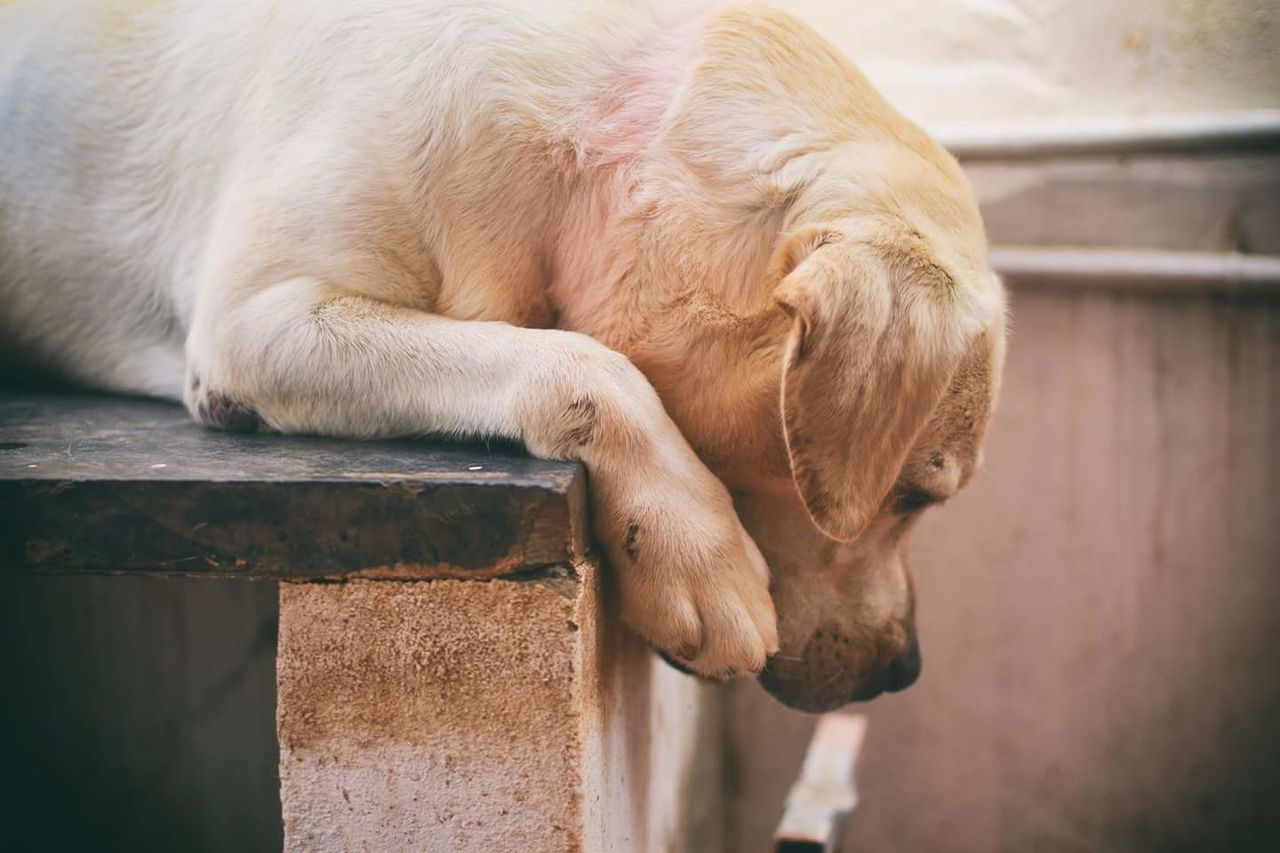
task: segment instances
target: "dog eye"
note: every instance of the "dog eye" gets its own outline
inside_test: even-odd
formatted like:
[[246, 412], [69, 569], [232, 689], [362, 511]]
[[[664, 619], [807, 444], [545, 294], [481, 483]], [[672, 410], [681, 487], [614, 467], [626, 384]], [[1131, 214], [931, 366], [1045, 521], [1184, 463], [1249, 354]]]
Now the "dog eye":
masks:
[[893, 512], [905, 515], [920, 511], [934, 504], [943, 502], [938, 496], [921, 489], [910, 488], [897, 492], [892, 505]]

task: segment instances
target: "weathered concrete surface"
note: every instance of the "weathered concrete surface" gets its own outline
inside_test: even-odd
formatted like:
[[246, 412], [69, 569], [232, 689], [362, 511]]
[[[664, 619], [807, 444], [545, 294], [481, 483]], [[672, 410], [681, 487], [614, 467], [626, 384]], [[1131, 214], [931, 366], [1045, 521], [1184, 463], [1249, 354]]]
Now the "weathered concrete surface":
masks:
[[[271, 435], [231, 436], [198, 429], [176, 408], [152, 402], [48, 393], [0, 393], [0, 506], [0, 580], [8, 582], [12, 657], [9, 680], [28, 701], [15, 704], [0, 731], [0, 776], [31, 794], [11, 801], [27, 814], [6, 822], [21, 838], [126, 849], [277, 849], [281, 821], [288, 850], [718, 850], [721, 824], [718, 719], [709, 690], [667, 668], [605, 611], [599, 573], [585, 553], [585, 471], [578, 465], [533, 460], [510, 450], [413, 442], [353, 443]], [[237, 594], [187, 580], [51, 576], [63, 572], [292, 579], [282, 590], [278, 664], [281, 801], [274, 794], [271, 661], [275, 622], [273, 586], [252, 586]], [[199, 633], [184, 621], [185, 609], [199, 610]], [[248, 630], [254, 645], [244, 653], [236, 638]], [[234, 700], [235, 715], [216, 713]]]
[[597, 594], [583, 610], [583, 763], [591, 769], [584, 787], [586, 849], [593, 851], [657, 851], [711, 853], [724, 850], [724, 782], [722, 722], [723, 693], [715, 687], [683, 675], [660, 660], [618, 621], [616, 607], [608, 608]]
[[710, 756], [718, 749], [706, 688], [673, 672], [663, 672], [639, 642], [600, 616], [598, 570], [584, 563], [571, 572], [528, 579], [417, 582], [357, 581], [341, 584], [282, 584], [278, 659], [278, 725], [285, 850], [598, 851], [711, 849], [719, 822], [718, 770]]
[[585, 472], [579, 464], [532, 459], [509, 445], [443, 445], [422, 441], [347, 442], [306, 436], [238, 435], [199, 428], [181, 407], [160, 402], [62, 392], [0, 391], [0, 504], [10, 511], [0, 514], [0, 566], [34, 572], [186, 574], [271, 577], [422, 579], [443, 577], [486, 578], [570, 562], [585, 551]]

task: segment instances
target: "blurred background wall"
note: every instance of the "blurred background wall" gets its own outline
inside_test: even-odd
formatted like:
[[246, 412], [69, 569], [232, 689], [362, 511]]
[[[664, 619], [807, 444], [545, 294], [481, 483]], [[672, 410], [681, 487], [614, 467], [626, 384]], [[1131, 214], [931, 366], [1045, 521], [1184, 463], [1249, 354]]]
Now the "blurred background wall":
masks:
[[1280, 105], [1280, 18], [1275, 0], [912, 0], [772, 0], [771, 5], [796, 12], [845, 51], [900, 109], [927, 124], [1037, 118], [1096, 118], [1102, 116], [1136, 116], [1176, 112], [1274, 109]]
[[[1280, 850], [1280, 464], [1280, 299], [1273, 287], [1243, 287], [1226, 276], [1178, 287], [1143, 274], [1141, 253], [1134, 275], [1042, 271], [1033, 281], [1009, 277], [1012, 331], [1003, 398], [990, 433], [985, 470], [968, 490], [922, 520], [913, 547], [925, 668], [920, 684], [867, 706], [872, 726], [859, 774], [862, 797], [845, 851], [1175, 851]], [[1261, 265], [1280, 252], [1280, 152], [1275, 144], [1280, 92], [1280, 4], [1272, 0], [863, 0], [859, 2], [776, 2], [798, 12], [839, 44], [899, 108], [962, 147], [994, 244], [1123, 249], [1194, 251], [1217, 263], [1243, 253]], [[814, 721], [778, 706], [753, 685], [742, 684], [730, 696], [733, 851], [765, 850]], [[1083, 133], [1103, 140], [1066, 153], [1044, 142]]]

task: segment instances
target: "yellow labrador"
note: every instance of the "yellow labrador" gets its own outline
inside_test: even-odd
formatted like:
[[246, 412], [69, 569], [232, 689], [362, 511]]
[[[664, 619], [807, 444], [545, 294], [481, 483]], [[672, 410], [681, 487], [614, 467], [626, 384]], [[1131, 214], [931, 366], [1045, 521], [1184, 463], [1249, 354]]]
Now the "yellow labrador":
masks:
[[883, 101], [847, 61], [803, 23], [761, 6], [661, 9], [647, 3], [496, 0], [180, 0], [145, 2], [15, 0], [0, 7], [0, 330], [28, 354], [87, 384], [182, 399], [196, 418], [213, 427], [368, 437], [435, 433], [518, 438], [537, 456], [582, 460], [590, 470], [595, 530], [617, 574], [626, 622], [672, 660], [706, 677], [763, 671], [764, 686], [793, 706], [820, 710], [910, 684], [920, 666], [912, 631], [913, 596], [901, 542], [921, 508], [945, 499], [970, 479], [996, 390], [1004, 338], [1002, 290], [986, 265], [984, 234], [971, 192], [952, 158]]

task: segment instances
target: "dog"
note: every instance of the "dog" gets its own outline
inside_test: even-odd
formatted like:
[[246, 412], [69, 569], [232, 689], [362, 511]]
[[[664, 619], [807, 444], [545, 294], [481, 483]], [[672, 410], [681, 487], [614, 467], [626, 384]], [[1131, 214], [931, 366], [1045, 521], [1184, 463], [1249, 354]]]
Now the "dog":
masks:
[[589, 470], [593, 527], [613, 571], [625, 622], [677, 666], [710, 679], [758, 673], [764, 687], [790, 706], [818, 712], [911, 684], [920, 668], [905, 538], [924, 507], [943, 502], [972, 478], [998, 387], [1005, 339], [1002, 286], [987, 266], [985, 234], [973, 195], [955, 161], [921, 130], [890, 107], [854, 67], [806, 24], [763, 5], [661, 7], [648, 2], [463, 0], [116, 0], [16, 0], [0, 7], [0, 330], [25, 358], [100, 389], [178, 399], [207, 427], [363, 438], [430, 435], [503, 437], [523, 442], [536, 457], [582, 461]]

